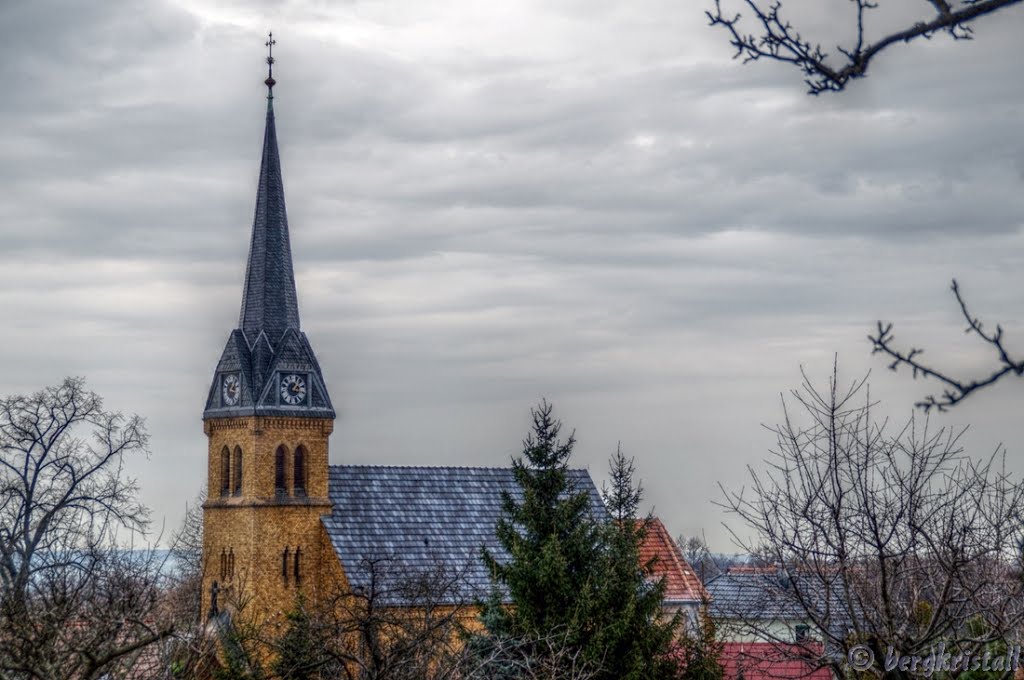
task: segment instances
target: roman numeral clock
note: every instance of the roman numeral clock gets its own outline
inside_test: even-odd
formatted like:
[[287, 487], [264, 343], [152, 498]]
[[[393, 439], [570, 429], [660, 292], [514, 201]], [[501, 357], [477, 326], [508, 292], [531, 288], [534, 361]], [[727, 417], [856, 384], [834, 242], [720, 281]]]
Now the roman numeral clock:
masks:
[[299, 374], [292, 373], [282, 376], [280, 384], [280, 394], [282, 402], [289, 405], [299, 405], [304, 403], [307, 395], [307, 385], [305, 377]]

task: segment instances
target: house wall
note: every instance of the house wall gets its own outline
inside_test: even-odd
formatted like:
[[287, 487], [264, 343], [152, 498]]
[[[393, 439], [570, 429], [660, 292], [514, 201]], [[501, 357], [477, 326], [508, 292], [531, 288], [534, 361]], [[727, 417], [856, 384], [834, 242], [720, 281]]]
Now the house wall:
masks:
[[678, 612], [682, 614], [682, 618], [685, 626], [692, 627], [698, 623], [701, 603], [697, 602], [677, 602], [665, 601], [662, 606], [662, 618], [667, 621]]
[[822, 637], [809, 621], [796, 619], [790, 620], [778, 620], [758, 621], [756, 629], [741, 621], [726, 619], [716, 619], [717, 629], [722, 640], [726, 642], [792, 642], [796, 642], [796, 626], [808, 624], [810, 639], [820, 641]]

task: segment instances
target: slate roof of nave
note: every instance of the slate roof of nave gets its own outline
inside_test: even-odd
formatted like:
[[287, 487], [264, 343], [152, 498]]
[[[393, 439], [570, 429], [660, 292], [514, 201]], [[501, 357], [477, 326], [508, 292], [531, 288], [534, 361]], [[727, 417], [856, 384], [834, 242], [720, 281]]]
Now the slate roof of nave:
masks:
[[[352, 588], [365, 590], [370, 587], [371, 564], [377, 563], [378, 577], [383, 573], [396, 581], [411, 574], [434, 572], [456, 579], [459, 585], [450, 591], [452, 601], [471, 603], [477, 598], [485, 598], [490, 588], [490, 576], [480, 556], [484, 547], [498, 560], [508, 559], [508, 555], [497, 540], [495, 528], [501, 513], [503, 491], [522, 501], [522, 492], [510, 468], [466, 467], [408, 467], [335, 465], [329, 467], [329, 495], [334, 511], [321, 519]], [[575, 489], [590, 494], [592, 512], [603, 519], [607, 511], [587, 470], [571, 469], [568, 476]]]

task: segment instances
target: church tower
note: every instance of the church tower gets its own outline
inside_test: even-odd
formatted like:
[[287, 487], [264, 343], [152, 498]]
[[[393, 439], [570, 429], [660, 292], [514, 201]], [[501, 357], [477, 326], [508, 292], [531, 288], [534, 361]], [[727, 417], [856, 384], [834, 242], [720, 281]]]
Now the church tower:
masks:
[[300, 326], [273, 106], [272, 35], [268, 45], [267, 112], [257, 196], [238, 327], [232, 331], [215, 370], [203, 416], [208, 443], [208, 497], [204, 507], [204, 613], [223, 611], [246, 601], [247, 614], [270, 615], [289, 610], [299, 592], [315, 595], [321, 570], [323, 533], [320, 517], [332, 510], [328, 495], [328, 440], [333, 428], [335, 413], [315, 354]]

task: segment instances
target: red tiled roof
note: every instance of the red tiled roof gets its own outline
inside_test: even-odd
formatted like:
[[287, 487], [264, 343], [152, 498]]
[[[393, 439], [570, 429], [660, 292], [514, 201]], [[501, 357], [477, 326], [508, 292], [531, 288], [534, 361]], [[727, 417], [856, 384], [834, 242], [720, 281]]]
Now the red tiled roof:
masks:
[[810, 643], [801, 645], [766, 642], [727, 642], [722, 644], [720, 660], [724, 670], [724, 680], [832, 680], [832, 672], [827, 668], [819, 668], [810, 660], [806, 661], [800, 658], [804, 653], [811, 658], [820, 658], [822, 648], [820, 643]]
[[702, 583], [684, 557], [680, 549], [661, 521], [655, 517], [648, 524], [645, 539], [640, 549], [640, 560], [644, 565], [656, 556], [652, 572], [654, 578], [664, 577], [666, 585], [665, 600], [670, 602], [677, 601], [687, 601], [700, 602], [706, 599], [707, 595]]

